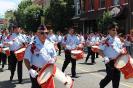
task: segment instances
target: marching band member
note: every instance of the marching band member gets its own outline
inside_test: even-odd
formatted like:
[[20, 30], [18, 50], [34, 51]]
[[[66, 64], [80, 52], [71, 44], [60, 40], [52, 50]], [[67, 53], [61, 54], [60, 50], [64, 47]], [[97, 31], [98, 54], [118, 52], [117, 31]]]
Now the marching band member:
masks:
[[117, 59], [120, 54], [124, 54], [125, 52], [122, 48], [123, 44], [120, 40], [117, 35], [117, 31], [118, 27], [114, 24], [110, 24], [108, 27], [108, 32], [109, 34], [104, 42], [105, 43], [100, 44], [99, 46], [100, 48], [99, 53], [102, 57], [103, 56], [106, 68], [106, 72], [107, 74], [104, 79], [103, 78], [100, 82], [100, 88], [104, 88], [111, 80], [112, 82], [112, 84], [113, 88], [119, 88], [120, 76], [120, 71], [114, 67], [114, 63], [115, 59]]
[[58, 43], [57, 44], [59, 51], [58, 55], [60, 56], [61, 52], [61, 43], [63, 39], [63, 36], [62, 36], [60, 31], [58, 31], [57, 34], [57, 39]]
[[11, 72], [10, 81], [12, 81], [12, 79], [13, 79], [16, 68], [16, 63], [18, 67], [17, 66], [18, 79], [19, 83], [22, 83], [22, 64], [23, 60], [21, 61], [17, 61], [17, 59], [14, 53], [14, 52], [24, 46], [25, 41], [26, 42], [23, 37], [23, 35], [19, 33], [20, 31], [20, 27], [19, 27], [16, 25], [14, 25], [12, 31], [12, 32], [7, 38], [4, 43], [5, 46], [9, 46], [10, 52], [10, 56], [8, 57], [9, 59], [9, 68]]
[[80, 48], [78, 49], [82, 49], [82, 51], [85, 44], [85, 40], [83, 35], [81, 34], [77, 34], [77, 37], [80, 43], [78, 47]]
[[0, 40], [1, 38], [0, 43], [0, 48], [1, 46], [0, 50], [1, 48], [0, 53], [0, 58], [2, 62], [2, 70], [1, 68], [2, 72], [5, 64], [6, 64], [7, 60], [7, 56], [5, 52], [5, 51], [2, 50], [2, 48], [5, 48], [4, 43], [3, 45], [5, 38], [6, 40], [6, 38], [8, 34], [7, 30], [6, 29], [2, 31], [2, 34]]
[[59, 50], [57, 46], [57, 38], [53, 32], [53, 30], [51, 28], [49, 31], [48, 37], [47, 37], [49, 40], [50, 41], [53, 43], [56, 50], [57, 52]]
[[72, 49], [76, 49], [79, 43], [80, 43], [77, 37], [74, 33], [74, 29], [70, 27], [69, 30], [69, 34], [64, 37], [63, 45], [65, 49], [65, 59], [64, 63], [62, 67], [62, 69], [63, 73], [70, 62], [72, 63], [71, 74], [72, 72], [72, 77], [73, 77], [77, 78], [76, 73], [76, 59], [73, 59], [71, 56], [71, 51]]
[[133, 56], [133, 29], [131, 29], [129, 34], [127, 35], [126, 42], [127, 49], [128, 51], [132, 58]]
[[90, 55], [91, 55], [91, 64], [95, 64], [96, 63], [95, 60], [95, 51], [94, 53], [91, 49], [91, 46], [95, 45], [98, 41], [99, 43], [99, 38], [93, 33], [91, 33], [87, 39], [87, 42], [86, 40], [88, 47], [88, 52], [85, 62], [86, 64], [88, 60]]
[[29, 72], [32, 84], [32, 88], [40, 88], [42, 87], [38, 84], [37, 79], [38, 71], [40, 71], [43, 66], [50, 63], [50, 64], [54, 64], [56, 60], [56, 53], [53, 43], [47, 39], [48, 31], [46, 27], [41, 25], [37, 30], [36, 35], [34, 39], [34, 42], [30, 45], [28, 47], [25, 52], [25, 57], [24, 55], [25, 63], [25, 64]]

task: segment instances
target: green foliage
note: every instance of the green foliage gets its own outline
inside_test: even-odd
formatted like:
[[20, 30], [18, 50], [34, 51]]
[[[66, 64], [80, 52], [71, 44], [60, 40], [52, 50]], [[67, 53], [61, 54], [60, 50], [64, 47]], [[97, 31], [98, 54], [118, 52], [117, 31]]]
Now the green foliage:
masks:
[[35, 32], [36, 31], [38, 26], [39, 26], [41, 21], [40, 22], [41, 19], [40, 18], [43, 13], [42, 12], [41, 14], [42, 10], [41, 6], [35, 5], [37, 4], [32, 4], [31, 0], [26, 1], [28, 0], [24, 1], [22, 1], [19, 5], [17, 11], [14, 12], [14, 14], [16, 18], [17, 24], [24, 28], [26, 31], [30, 31]]
[[24, 12], [24, 11], [28, 6], [32, 5], [32, 2], [29, 0], [28, 1], [26, 0], [24, 1], [22, 1], [18, 6], [17, 12], [16, 10], [14, 13], [14, 15], [16, 19], [17, 24], [22, 27], [25, 28], [26, 28], [26, 23], [25, 22], [26, 18]]
[[63, 0], [56, 0], [56, 3], [55, 1], [51, 2], [51, 4], [49, 8], [45, 11], [45, 23], [48, 24], [52, 24], [52, 26], [53, 26], [55, 30], [61, 30], [61, 31], [66, 27], [67, 27], [72, 24], [71, 19], [73, 17], [74, 13], [74, 11], [72, 7], [72, 3], [70, 3], [66, 1], [66, 2]]
[[14, 18], [14, 12], [11, 10], [7, 11], [5, 13], [5, 18], [9, 20], [13, 18]]
[[[40, 18], [41, 10], [42, 10], [40, 6], [36, 5], [32, 5], [28, 6], [24, 11], [25, 19], [25, 25], [26, 29], [30, 29], [31, 32], [32, 30], [34, 33], [37, 29], [37, 28], [41, 23], [40, 24], [41, 20]], [[27, 31], [28, 31], [28, 30], [27, 30]]]
[[115, 22], [115, 21], [110, 14], [109, 11], [105, 11], [107, 12], [104, 12], [102, 17], [101, 17], [97, 20], [98, 28], [102, 33], [106, 33], [107, 31], [107, 27], [110, 23]]

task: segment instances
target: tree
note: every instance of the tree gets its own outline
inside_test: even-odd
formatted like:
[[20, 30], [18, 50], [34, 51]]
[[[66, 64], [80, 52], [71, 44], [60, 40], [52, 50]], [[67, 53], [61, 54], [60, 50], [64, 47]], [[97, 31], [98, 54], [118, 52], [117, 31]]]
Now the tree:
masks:
[[45, 12], [45, 23], [47, 24], [51, 24], [54, 28], [55, 30], [59, 30], [63, 31], [64, 28], [70, 26], [72, 24], [71, 19], [73, 17], [74, 13], [74, 11], [72, 7], [72, 0], [65, 1], [63, 0], [57, 0], [55, 1], [51, 1], [51, 5], [50, 6]]
[[30, 31], [35, 32], [36, 31], [38, 26], [39, 26], [41, 21], [39, 20], [41, 20], [40, 17], [42, 10], [41, 6], [36, 5], [38, 4], [34, 4], [30, 1], [32, 0], [25, 0], [21, 2], [18, 7], [17, 11], [14, 12], [14, 13], [16, 20], [17, 24], [22, 27], [27, 31]]
[[30, 28], [30, 32], [31, 31], [35, 32], [37, 29], [37, 28], [41, 23], [41, 17], [40, 19], [41, 15], [41, 12], [42, 8], [40, 6], [36, 5], [34, 5], [34, 4], [29, 6], [24, 10], [25, 20], [25, 26], [28, 32]]
[[102, 17], [98, 17], [100, 18], [97, 20], [98, 29], [103, 33], [107, 33], [107, 26], [111, 23], [115, 22], [116, 24], [116, 20], [114, 19], [113, 18], [109, 11], [105, 11], [107, 12], [104, 12]]
[[30, 0], [23, 0], [18, 6], [18, 7], [17, 11], [14, 12], [15, 18], [17, 22], [18, 25], [24, 28], [25, 28], [25, 22], [26, 18], [25, 20], [24, 10], [29, 6], [33, 4], [32, 3]]

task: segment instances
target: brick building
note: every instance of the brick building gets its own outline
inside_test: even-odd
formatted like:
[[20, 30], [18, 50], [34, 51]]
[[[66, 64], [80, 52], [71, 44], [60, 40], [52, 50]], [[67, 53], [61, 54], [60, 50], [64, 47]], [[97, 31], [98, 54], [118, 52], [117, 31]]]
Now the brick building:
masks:
[[127, 33], [129, 29], [133, 28], [133, 0], [74, 0], [75, 9], [75, 13], [76, 12], [74, 17], [72, 18], [74, 23], [77, 27], [83, 31], [83, 33], [88, 33], [98, 31], [100, 30], [98, 30], [96, 25], [97, 25], [96, 21], [99, 17], [103, 15], [103, 12], [107, 10], [108, 9], [111, 13], [111, 11], [115, 13], [114, 16], [115, 14], [114, 18], [118, 20], [119, 20], [120, 24], [120, 28], [122, 31], [123, 32]]

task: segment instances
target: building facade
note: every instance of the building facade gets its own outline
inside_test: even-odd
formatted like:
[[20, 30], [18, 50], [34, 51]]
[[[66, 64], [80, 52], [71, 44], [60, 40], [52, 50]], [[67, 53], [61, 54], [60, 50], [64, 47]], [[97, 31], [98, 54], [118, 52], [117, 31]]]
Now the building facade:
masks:
[[123, 31], [121, 32], [128, 33], [129, 28], [130, 29], [133, 28], [133, 0], [74, 0], [75, 10], [76, 10], [75, 12], [75, 16], [72, 18], [75, 25], [81, 30], [82, 30], [83, 33], [87, 33], [99, 31], [97, 25], [97, 19], [101, 16], [103, 15], [104, 11], [110, 10], [108, 11], [113, 15], [114, 19], [118, 20], [120, 25], [120, 29]]

